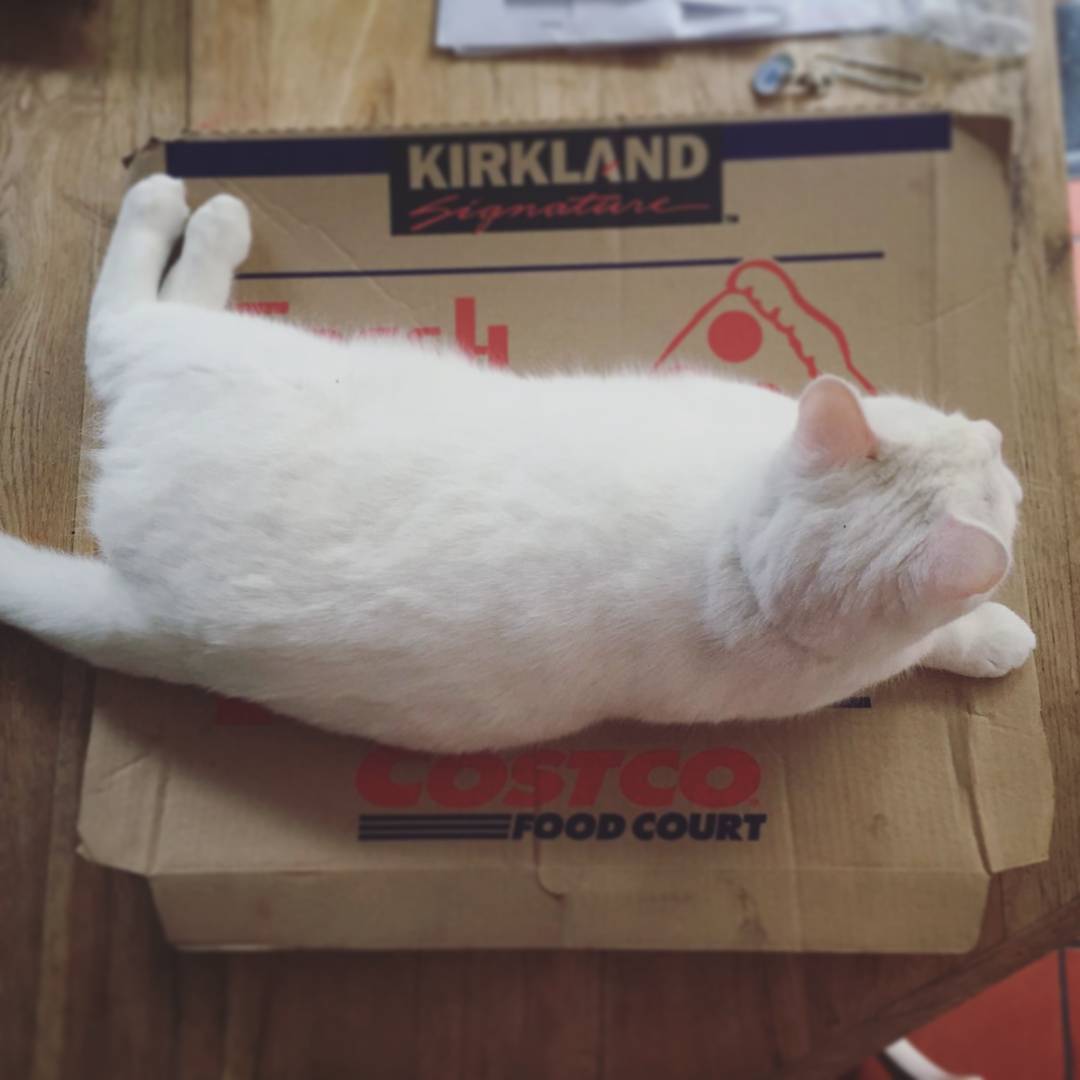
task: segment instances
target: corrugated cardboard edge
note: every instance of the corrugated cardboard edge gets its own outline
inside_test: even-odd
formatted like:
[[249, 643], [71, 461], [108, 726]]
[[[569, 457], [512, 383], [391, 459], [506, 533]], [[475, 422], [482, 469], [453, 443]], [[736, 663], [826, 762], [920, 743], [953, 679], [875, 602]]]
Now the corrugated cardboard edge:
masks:
[[[488, 115], [483, 120], [471, 121], [466, 120], [379, 124], [360, 128], [345, 126], [315, 126], [182, 128], [171, 138], [214, 139], [238, 139], [262, 137], [303, 137], [374, 136], [388, 134], [416, 135], [451, 132], [464, 134], [516, 128], [523, 130], [549, 130], [599, 126], [691, 124], [755, 121], [786, 121], [838, 117], [877, 117], [885, 115], [924, 115], [930, 113], [948, 113], [956, 118], [991, 115], [984, 112], [968, 112], [957, 108], [944, 97], [927, 94], [914, 98], [893, 97], [886, 108], [871, 100], [836, 105], [825, 98], [815, 100], [778, 98], [772, 101], [760, 102], [753, 109], [738, 109], [726, 112], [711, 110], [689, 114], [678, 109], [641, 112], [617, 108], [591, 115], [522, 118], [514, 115]], [[145, 148], [166, 141], [153, 134], [143, 146], [128, 154], [124, 159], [126, 165]]]
[[[962, 732], [955, 723], [950, 731], [956, 780], [968, 794], [987, 873], [1044, 861], [1048, 859], [1054, 811], [1053, 774], [1039, 705], [1036, 716], [1017, 719], [1002, 715], [983, 715], [971, 701], [979, 686], [956, 681], [959, 708], [965, 715]], [[978, 346], [970, 338], [972, 319], [981, 306], [987, 313], [987, 326], [1000, 325], [1001, 311], [1009, 312], [1009, 281], [1012, 232], [1017, 227], [1011, 207], [1009, 174], [1012, 125], [1006, 117], [957, 113], [953, 119], [988, 150], [1004, 172], [999, 204], [990, 210], [966, 196], [958, 182], [948, 182], [945, 173], [959, 164], [948, 154], [935, 158], [938, 217], [936, 262], [944, 286], [936, 291], [945, 304], [934, 320], [935, 346], [939, 356]], [[983, 235], [993, 223], [1009, 230], [1009, 243], [1001, 245], [1002, 259], [996, 266], [980, 248], [960, 238]], [[948, 281], [981, 281], [984, 287], [974, 296], [951, 298], [946, 294]], [[1017, 571], [1009, 585], [1010, 597], [1023, 612], [1030, 611], [1023, 574]], [[1029, 681], [1029, 695], [1039, 702], [1039, 686], [1032, 664], [1009, 678]], [[1015, 395], [1010, 395], [1011, 430], [1020, 431], [1015, 408]], [[1009, 355], [1009, 378], [1017, 378], [1016, 357]]]
[[[865, 868], [775, 869], [768, 892], [784, 899], [800, 894], [792, 916], [773, 920], [749, 903], [727, 901], [739, 886], [718, 875], [714, 888], [700, 888], [695, 895], [620, 894], [615, 905], [610, 894], [588, 891], [560, 897], [539, 889], [525, 865], [518, 874], [501, 867], [479, 870], [465, 879], [453, 870], [428, 867], [385, 872], [167, 873], [151, 877], [152, 892], [169, 940], [184, 950], [354, 948], [375, 950], [477, 948], [590, 948], [620, 950], [785, 951], [963, 954], [976, 945], [986, 896], [986, 877], [980, 873], [897, 869], [866, 875]], [[847, 901], [873, 916], [864, 920], [865, 936], [854, 937], [849, 926], [836, 927], [836, 904]], [[514, 912], [514, 919], [490, 917], [495, 910]], [[424, 900], [414, 905], [402, 901], [411, 894]]]
[[500, 130], [571, 130], [577, 128], [755, 122], [777, 122], [852, 117], [909, 116], [946, 113], [960, 120], [983, 118], [1008, 123], [1007, 118], [984, 113], [967, 113], [951, 108], [941, 100], [920, 100], [918, 104], [902, 101], [891, 102], [888, 109], [867, 105], [847, 105], [841, 108], [800, 106], [725, 113], [712, 112], [695, 114], [659, 112], [641, 113], [619, 110], [601, 115], [576, 117], [572, 119], [544, 118], [525, 120], [511, 116], [491, 118], [481, 122], [425, 123], [378, 125], [363, 128], [335, 127], [219, 128], [211, 129], [183, 128], [168, 137], [152, 135], [140, 146], [130, 151], [122, 160], [133, 181], [163, 165], [166, 144], [176, 140], [223, 140], [270, 138], [319, 138], [400, 136], [455, 133], [465, 135]]
[[[708, 869], [666, 888], [640, 890], [616, 874], [569, 891], [549, 887], [534, 860], [513, 866], [478, 866], [466, 877], [452, 864], [343, 871], [268, 865], [258, 870], [164, 869], [157, 857], [165, 803], [173, 773], [184, 769], [184, 762], [170, 758], [166, 745], [171, 726], [205, 723], [209, 699], [191, 688], [169, 687], [167, 717], [157, 707], [165, 690], [160, 684], [102, 673], [87, 765], [80, 829], [86, 858], [147, 876], [168, 938], [182, 948], [361, 948], [368, 949], [478, 947], [578, 948], [961, 953], [975, 945], [988, 890], [984, 868], [778, 867], [756, 869], [752, 886], [738, 872]], [[858, 932], [834, 919], [838, 903], [856, 904], [866, 916]], [[512, 919], [490, 917], [495, 909], [514, 912]]]
[[100, 723], [101, 712], [108, 710], [113, 691], [139, 687], [137, 682], [110, 672], [99, 672], [96, 681], [94, 716], [84, 770], [78, 822], [79, 854], [93, 862], [146, 875], [152, 874], [160, 832], [169, 767], [168, 754], [162, 751], [155, 729], [157, 719], [147, 714], [145, 732], [136, 736], [125, 724]]

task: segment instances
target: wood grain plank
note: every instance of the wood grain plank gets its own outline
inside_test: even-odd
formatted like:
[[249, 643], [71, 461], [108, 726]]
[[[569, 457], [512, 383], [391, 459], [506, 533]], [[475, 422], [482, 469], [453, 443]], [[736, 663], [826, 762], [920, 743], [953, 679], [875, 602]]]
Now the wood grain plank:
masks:
[[[91, 284], [123, 181], [121, 155], [131, 149], [138, 132], [178, 90], [181, 111], [186, 108], [187, 74], [185, 5], [118, 0], [110, 5], [53, 2], [6, 6], [0, 43], [0, 395], [4, 416], [0, 445], [0, 523], [6, 530], [56, 548], [71, 548], [75, 532], [81, 422], [84, 404], [83, 329]], [[15, 1077], [162, 1075], [171, 1027], [170, 954], [162, 945], [143, 884], [84, 865], [75, 857], [75, 817], [87, 727], [89, 679], [83, 667], [5, 628], [0, 635], [0, 876], [12, 884], [0, 902], [0, 1031], [0, 1075]], [[168, 62], [178, 43], [183, 48], [175, 63]]]
[[180, 954], [176, 959], [175, 975], [176, 985], [172, 1020], [175, 1042], [169, 1075], [178, 1079], [188, 1077], [217, 1077], [225, 1073], [239, 1079], [240, 1074], [226, 1072], [225, 1020], [228, 1008], [228, 976], [229, 958], [223, 955]]
[[258, 1080], [290, 1080], [295, 1077], [378, 1076], [414, 1076], [417, 1050], [414, 1028], [415, 957], [373, 953], [361, 956], [328, 953], [284, 956], [266, 968], [265, 1016], [256, 1058]]
[[777, 1067], [779, 1056], [767, 979], [771, 958], [749, 954], [730, 956], [664, 953], [660, 954], [612, 954], [608, 959], [602, 1077], [606, 1080], [676, 1076], [693, 1080], [767, 1076]]
[[464, 1022], [462, 1077], [496, 1080], [506, 1076], [535, 1077], [559, 1076], [568, 1080], [592, 1080], [600, 1075], [600, 956], [586, 953], [478, 953], [460, 956], [458, 967], [466, 976], [467, 994]]
[[[50, 57], [63, 68], [45, 73], [29, 64], [7, 61], [0, 69], [0, 325], [0, 396], [5, 419], [0, 428], [0, 524], [9, 531], [60, 547], [69, 546], [74, 519], [77, 447], [75, 432], [81, 422], [83, 398], [79, 334], [72, 331], [83, 320], [89, 246], [87, 224], [77, 208], [72, 179], [86, 169], [88, 150], [67, 140], [101, 108], [93, 71], [100, 47], [95, 20], [69, 19], [64, 12], [25, 10], [15, 21], [1, 51], [11, 58], [19, 48], [48, 44]], [[70, 715], [63, 716], [63, 658], [5, 627], [0, 633], [0, 878], [7, 884], [0, 895], [0, 1075], [28, 1076], [33, 1065], [37, 1004], [53, 980], [41, 967], [48, 880], [65, 858], [51, 848], [51, 825], [58, 778], [71, 782], [71, 771], [58, 766], [62, 733], [71, 728]], [[71, 283], [58, 297], [49, 286], [52, 281]], [[45, 1029], [42, 1035], [56, 1045], [57, 1031]], [[60, 817], [71, 803], [61, 797], [57, 802]]]
[[[66, 949], [63, 1053], [50, 1055], [39, 1039], [36, 1075], [70, 1077], [170, 1076], [173, 1060], [200, 1041], [199, 1013], [178, 1007], [176, 993], [191, 984], [177, 979], [175, 954], [164, 943], [145, 883], [128, 875], [112, 874], [74, 857], [74, 815], [54, 844], [68, 843], [69, 858], [75, 860], [67, 898], [59, 887], [52, 889], [55, 916], [47, 923], [46, 943], [54, 955]], [[108, 238], [126, 180], [123, 158], [153, 135], [173, 135], [186, 123], [188, 83], [188, 12], [185, 0], [123, 0], [95, 10], [101, 21], [102, 54], [96, 78], [101, 97], [97, 121], [77, 133], [89, 150], [82, 207], [96, 227], [85, 250], [88, 262], [83, 307], [76, 325], [80, 343], [88, 294]], [[41, 1000], [40, 1015], [56, 1017], [56, 1002]], [[183, 1036], [175, 1031], [174, 1013], [184, 1017]], [[85, 550], [86, 536], [76, 533], [76, 546]]]
[[257, 1073], [260, 1047], [267, 1018], [266, 999], [271, 976], [281, 959], [270, 955], [227, 958], [227, 1010], [221, 1021], [224, 1027], [224, 1075], [231, 1080], [253, 1080]]

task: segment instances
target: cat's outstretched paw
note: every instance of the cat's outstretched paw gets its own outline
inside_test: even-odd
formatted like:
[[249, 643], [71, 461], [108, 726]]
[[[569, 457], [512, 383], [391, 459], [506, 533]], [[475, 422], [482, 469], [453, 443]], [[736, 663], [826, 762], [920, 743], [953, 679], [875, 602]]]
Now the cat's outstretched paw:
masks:
[[242, 201], [228, 194], [220, 194], [210, 199], [196, 210], [187, 226], [185, 234], [185, 244], [196, 245], [215, 254], [233, 270], [248, 257], [251, 244], [251, 228], [249, 212]]
[[180, 235], [189, 214], [183, 182], [163, 174], [155, 174], [140, 181], [130, 189], [124, 199], [121, 210], [121, 218], [151, 228], [173, 239]]
[[1022, 666], [1028, 659], [1036, 645], [1035, 635], [1025, 621], [1004, 605], [988, 602], [938, 632], [933, 650], [923, 663], [929, 666], [971, 677], [990, 678], [1002, 676]]

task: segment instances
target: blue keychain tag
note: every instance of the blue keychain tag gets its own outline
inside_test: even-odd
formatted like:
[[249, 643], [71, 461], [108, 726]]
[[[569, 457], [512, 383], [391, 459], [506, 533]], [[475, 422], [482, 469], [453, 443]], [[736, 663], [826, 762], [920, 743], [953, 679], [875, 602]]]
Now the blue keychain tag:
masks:
[[752, 91], [759, 97], [772, 97], [779, 94], [791, 78], [795, 70], [795, 61], [790, 53], [780, 52], [770, 57], [755, 70], [751, 83]]

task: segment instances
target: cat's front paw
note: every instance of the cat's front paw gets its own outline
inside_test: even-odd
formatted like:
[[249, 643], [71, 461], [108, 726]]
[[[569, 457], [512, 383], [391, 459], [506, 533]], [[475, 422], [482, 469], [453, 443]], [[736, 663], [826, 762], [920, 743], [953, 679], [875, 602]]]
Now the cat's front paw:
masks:
[[155, 174], [140, 181], [129, 190], [123, 201], [121, 212], [123, 218], [151, 228], [172, 238], [178, 237], [189, 214], [183, 182], [163, 174]]
[[955, 652], [948, 669], [973, 677], [991, 678], [1002, 676], [1022, 666], [1029, 658], [1036, 645], [1035, 635], [1024, 620], [1004, 605], [991, 602], [982, 605], [963, 619], [963, 638]]

